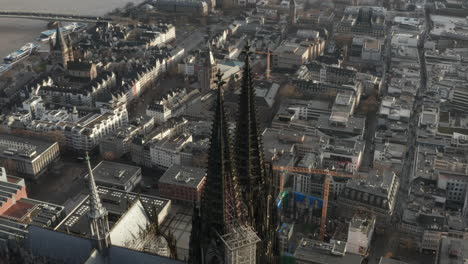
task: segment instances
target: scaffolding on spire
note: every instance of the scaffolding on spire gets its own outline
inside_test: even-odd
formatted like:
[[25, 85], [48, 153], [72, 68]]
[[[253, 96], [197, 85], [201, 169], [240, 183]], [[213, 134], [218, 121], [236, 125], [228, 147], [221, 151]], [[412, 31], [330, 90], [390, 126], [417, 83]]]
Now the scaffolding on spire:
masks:
[[[260, 240], [260, 239], [252, 228], [245, 223], [246, 219], [246, 208], [244, 204], [241, 190], [238, 182], [237, 171], [234, 164], [235, 164], [231, 154], [229, 157], [232, 165], [231, 174], [226, 175], [224, 188], [226, 194], [225, 198], [226, 222], [227, 228], [225, 234], [218, 234], [224, 245], [225, 259], [225, 264], [256, 264], [256, 259], [257, 244]], [[222, 79], [222, 74], [218, 69], [216, 85], [217, 84], [219, 101], [218, 105], [223, 105], [223, 92], [222, 87], [225, 83]], [[226, 135], [229, 147], [231, 144], [231, 140], [228, 133]]]
[[277, 261], [273, 259], [278, 255], [276, 239], [277, 219], [274, 209], [274, 197], [276, 196], [272, 187], [272, 171], [267, 168], [264, 157], [261, 131], [257, 120], [256, 95], [253, 79], [250, 57], [252, 52], [248, 41], [244, 50], [245, 60], [242, 78], [241, 92], [239, 100], [239, 115], [236, 129], [235, 142], [235, 153], [237, 174], [239, 178], [239, 183], [244, 203], [247, 207], [247, 221], [257, 233], [261, 240], [257, 254], [257, 258], [260, 263], [273, 263]]
[[242, 194], [238, 181], [237, 172], [233, 155], [231, 140], [224, 110], [223, 91], [222, 87], [225, 83], [222, 79], [222, 75], [219, 70], [217, 74], [217, 99], [215, 105], [215, 117], [213, 122], [210, 151], [206, 183], [201, 200], [200, 215], [198, 211], [198, 207], [194, 206], [194, 215], [192, 221], [192, 229], [190, 241], [191, 246], [190, 250], [189, 263], [197, 263], [252, 264], [256, 263], [257, 244], [260, 240], [254, 231], [246, 223], [246, 208], [243, 203]]
[[257, 243], [260, 242], [260, 239], [255, 232], [251, 227], [247, 225], [240, 225], [233, 226], [231, 232], [220, 237], [223, 242], [225, 247], [226, 254], [225, 258], [226, 260], [226, 264], [256, 264], [256, 259]]

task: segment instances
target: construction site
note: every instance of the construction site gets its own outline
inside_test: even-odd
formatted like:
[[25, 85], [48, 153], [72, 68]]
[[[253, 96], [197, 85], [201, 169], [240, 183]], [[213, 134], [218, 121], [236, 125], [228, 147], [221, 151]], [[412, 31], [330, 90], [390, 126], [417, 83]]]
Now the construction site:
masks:
[[[277, 206], [281, 222], [281, 226], [278, 232], [280, 247], [285, 253], [282, 257], [288, 259], [288, 254], [294, 254], [300, 246], [304, 239], [326, 243], [332, 243], [339, 241], [347, 244], [347, 253], [354, 243], [362, 243], [353, 251], [365, 258], [369, 253], [369, 248], [362, 244], [363, 239], [370, 242], [374, 233], [383, 233], [384, 229], [381, 223], [376, 224], [376, 220], [392, 214], [394, 198], [379, 198], [376, 190], [387, 188], [383, 193], [392, 195], [399, 186], [392, 174], [376, 175], [376, 172], [364, 173], [349, 173], [316, 169], [310, 169], [298, 167], [272, 167], [278, 172], [281, 192], [277, 199]], [[293, 183], [296, 176], [303, 177], [316, 178], [315, 182], [321, 187], [321, 192], [309, 194], [295, 191]], [[345, 196], [352, 192], [354, 198]], [[356, 200], [356, 196], [362, 197]], [[336, 187], [341, 184], [342, 188]], [[365, 185], [360, 184], [365, 181]]]

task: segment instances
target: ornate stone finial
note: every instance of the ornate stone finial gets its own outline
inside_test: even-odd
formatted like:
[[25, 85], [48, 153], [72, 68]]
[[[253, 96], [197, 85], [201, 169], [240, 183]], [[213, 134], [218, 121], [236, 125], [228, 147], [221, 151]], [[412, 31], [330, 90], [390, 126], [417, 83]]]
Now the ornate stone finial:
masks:
[[223, 88], [222, 87], [226, 82], [222, 80], [222, 78], [224, 74], [222, 74], [220, 70], [219, 68], [216, 75], [217, 79], [218, 80], [215, 80], [216, 85], [217, 83], [218, 89], [219, 89]]
[[247, 56], [245, 57], [248, 57], [253, 53], [250, 51], [251, 45], [249, 40], [247, 40], [245, 46], [244, 45], [244, 50], [241, 52], [245, 55]]

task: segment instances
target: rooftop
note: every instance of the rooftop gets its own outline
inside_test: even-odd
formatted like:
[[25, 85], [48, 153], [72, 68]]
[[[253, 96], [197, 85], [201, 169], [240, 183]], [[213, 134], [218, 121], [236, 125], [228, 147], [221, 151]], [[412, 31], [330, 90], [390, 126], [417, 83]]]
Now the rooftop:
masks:
[[69, 61], [67, 64], [67, 68], [68, 70], [77, 71], [90, 71], [91, 67], [92, 69], [93, 64], [88, 62], [76, 61]]
[[363, 259], [361, 256], [354, 254], [346, 253], [346, 243], [339, 241], [332, 243], [327, 243], [319, 241], [303, 238], [300, 242], [294, 254], [295, 258], [298, 260], [310, 261], [312, 263], [317, 263], [326, 264], [330, 263], [337, 264], [360, 264]]
[[[365, 122], [366, 118], [357, 116], [350, 116], [347, 118], [344, 117], [340, 119], [337, 115], [340, 112], [334, 112], [334, 115], [328, 115], [324, 114], [320, 115], [317, 124], [317, 129], [318, 129], [326, 134], [338, 135], [346, 137], [353, 137], [359, 135], [361, 135], [365, 127]], [[337, 120], [343, 120], [345, 123], [337, 122], [341, 125], [335, 125], [331, 122], [335, 122]], [[344, 126], [340, 124], [345, 124]]]
[[399, 16], [395, 16], [393, 20], [394, 23], [408, 24], [413, 25], [418, 25], [422, 23], [422, 19], [418, 18], [408, 17]]
[[383, 175], [378, 175], [374, 173], [370, 173], [370, 174], [366, 180], [358, 179], [349, 180], [346, 185], [346, 187], [359, 190], [367, 193], [371, 193], [379, 196], [388, 197], [395, 181], [397, 177], [394, 173], [388, 171], [384, 171]]
[[192, 142], [191, 135], [187, 135], [183, 134], [173, 138], [164, 138], [161, 140], [155, 140], [152, 144], [153, 147], [162, 148], [175, 151], [180, 151], [188, 142]]
[[26, 228], [28, 224], [33, 224], [41, 226], [56, 226], [54, 225], [63, 218], [64, 206], [61, 206], [27, 198], [24, 181], [23, 179], [11, 176], [7, 176], [4, 169], [0, 167], [0, 209], [5, 211], [1, 214], [0, 221], [0, 238], [22, 237], [27, 233]]
[[202, 182], [206, 174], [206, 170], [201, 168], [185, 166], [177, 165], [173, 165], [163, 174], [159, 180], [159, 183], [169, 184], [176, 185], [184, 186], [192, 188], [197, 188]]
[[399, 261], [394, 259], [389, 258], [381, 257], [379, 263], [380, 264], [406, 264], [406, 262]]
[[[109, 214], [109, 225], [111, 230], [114, 225], [127, 211], [136, 200], [139, 199], [149, 216], [151, 218], [155, 217], [155, 210], [158, 215], [170, 202], [170, 200], [162, 198], [129, 192], [103, 187], [98, 187], [98, 193], [101, 200], [102, 204], [107, 210]], [[58, 225], [56, 229], [65, 232], [69, 232], [85, 236], [89, 236], [90, 232], [87, 214], [89, 210], [89, 196], [86, 196], [80, 204]]]
[[306, 51], [307, 53], [307, 48], [295, 43], [284, 43], [278, 47], [273, 53], [276, 54], [294, 54], [303, 55]]
[[368, 38], [370, 39], [366, 39], [365, 43], [365, 47], [366, 49], [379, 50], [380, 48], [380, 41], [376, 39], [372, 39]]
[[466, 18], [447, 16], [435, 15], [431, 15], [431, 20], [433, 21], [434, 25], [431, 31], [431, 35], [440, 36], [450, 37], [462, 39], [468, 39], [468, 30], [467, 32], [468, 24]]
[[358, 229], [361, 232], [367, 235], [373, 230], [375, 223], [375, 216], [374, 216], [370, 214], [360, 214], [356, 213], [353, 217], [350, 222], [349, 229], [350, 227], [350, 231], [354, 229]]
[[459, 239], [446, 237], [443, 237], [441, 241], [439, 251], [437, 257], [436, 264], [462, 264], [466, 263], [466, 259], [468, 259], [468, 240]]
[[132, 179], [142, 168], [125, 164], [106, 161], [102, 161], [93, 169], [93, 173], [96, 183], [103, 182], [107, 183], [124, 185], [128, 182], [132, 180]]
[[21, 137], [9, 134], [0, 134], [0, 156], [7, 157], [14, 157], [17, 159], [24, 159], [33, 160], [37, 158], [41, 154], [45, 151], [50, 148], [57, 143], [42, 140], [34, 139], [30, 137]]

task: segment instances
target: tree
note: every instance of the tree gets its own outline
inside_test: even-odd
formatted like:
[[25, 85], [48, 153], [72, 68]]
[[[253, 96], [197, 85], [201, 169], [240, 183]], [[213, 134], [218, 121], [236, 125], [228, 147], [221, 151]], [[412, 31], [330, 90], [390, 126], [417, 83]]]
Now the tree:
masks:
[[231, 76], [228, 81], [227, 86], [229, 91], [235, 91], [237, 88], [238, 87], [237, 76]]
[[7, 158], [9, 159], [0, 160], [0, 167], [4, 167], [7, 173], [8, 174], [15, 175], [17, 172], [17, 164], [15, 160]]
[[124, 7], [124, 9], [128, 11], [129, 10], [135, 7], [135, 4], [132, 2], [128, 2]]
[[111, 15], [117, 15], [121, 13], [121, 12], [120, 8], [115, 8], [111, 13]]
[[300, 97], [301, 95], [301, 93], [297, 90], [296, 86], [291, 83], [289, 83], [285, 85], [280, 89], [280, 96], [291, 97]]
[[60, 147], [65, 147], [66, 145], [66, 139], [64, 134], [60, 131], [48, 131], [45, 136], [49, 139], [53, 141], [58, 143]]
[[304, 11], [307, 11], [311, 9], [312, 7], [312, 6], [309, 0], [307, 0], [304, 5]]
[[377, 111], [378, 107], [378, 103], [376, 98], [375, 95], [371, 95], [373, 96], [370, 96], [365, 100], [361, 102], [361, 108], [364, 113], [375, 112]]
[[393, 167], [391, 162], [385, 161], [374, 161], [374, 162], [373, 166], [376, 171], [377, 175], [384, 175], [382, 174], [386, 171], [393, 171]]
[[46, 139], [55, 142], [57, 142], [61, 148], [66, 146], [66, 139], [64, 134], [60, 130], [50, 131], [39, 132], [23, 129], [15, 129], [11, 131], [11, 134], [20, 135], [26, 137], [30, 137], [42, 139]]
[[208, 154], [206, 153], [198, 153], [198, 154], [193, 156], [193, 158], [192, 162], [193, 166], [197, 167], [201, 167], [202, 168], [207, 166], [208, 162]]
[[106, 151], [108, 152], [104, 152], [102, 155], [103, 159], [110, 161], [115, 160], [117, 157], [116, 153], [115, 153], [111, 151]]

